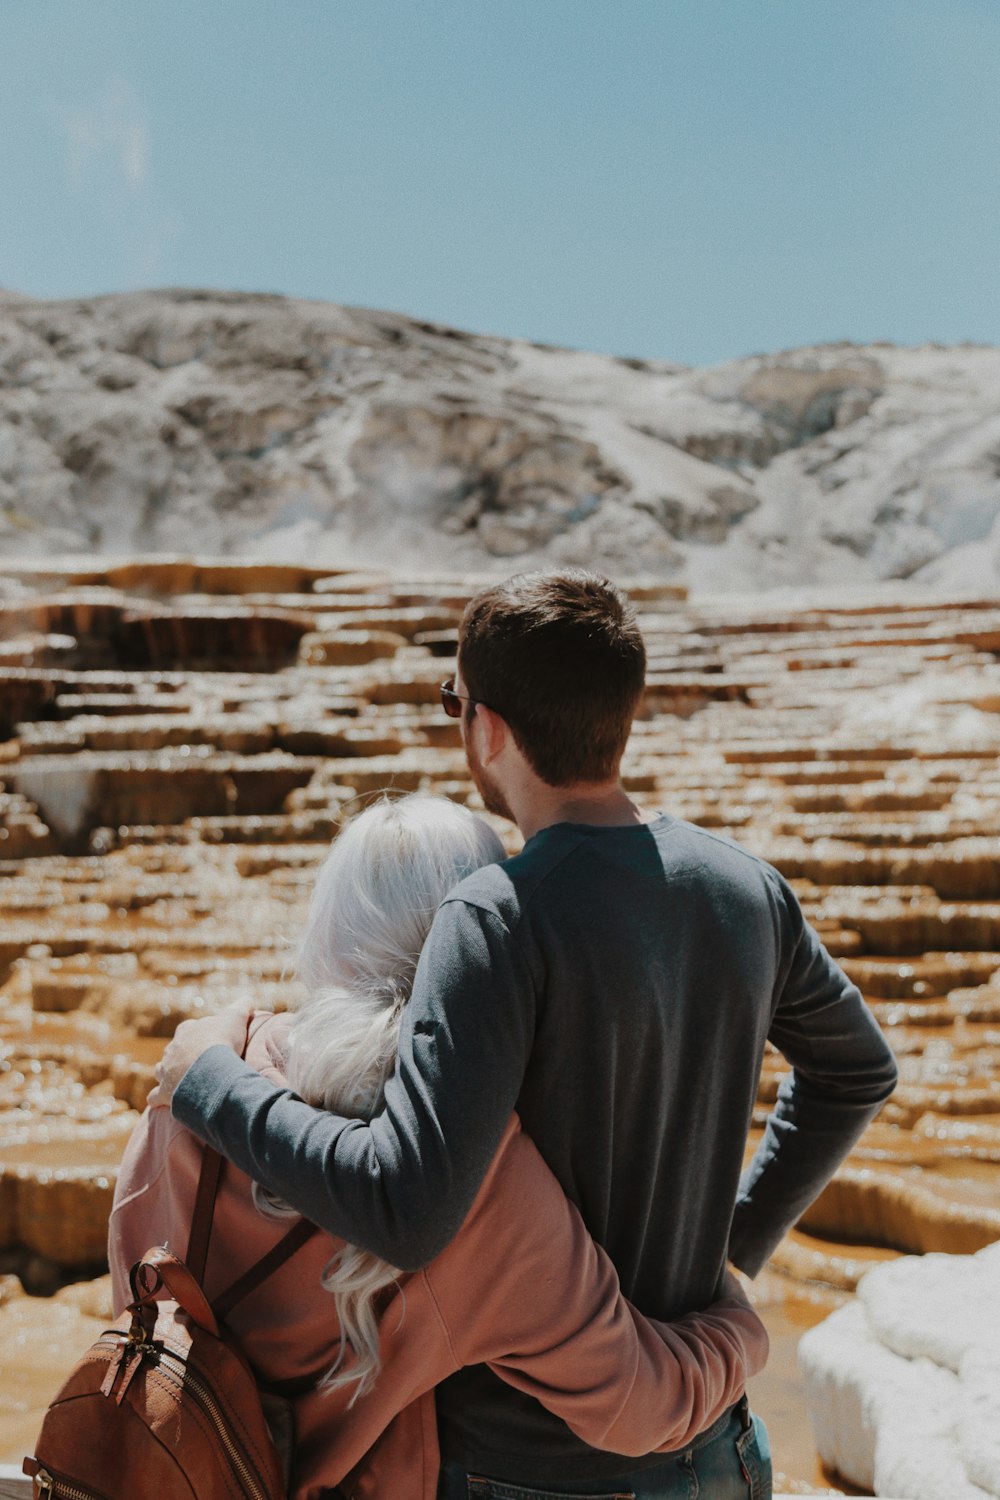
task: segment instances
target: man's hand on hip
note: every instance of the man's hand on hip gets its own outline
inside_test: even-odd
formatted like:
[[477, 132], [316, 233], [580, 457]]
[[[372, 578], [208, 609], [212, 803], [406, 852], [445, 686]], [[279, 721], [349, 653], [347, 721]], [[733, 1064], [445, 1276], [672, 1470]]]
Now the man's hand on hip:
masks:
[[216, 1015], [182, 1022], [165, 1050], [161, 1060], [153, 1071], [158, 1083], [147, 1098], [148, 1108], [169, 1107], [174, 1093], [186, 1071], [209, 1047], [222, 1043], [241, 1054], [245, 1046], [251, 1007], [241, 1005], [221, 1011]]

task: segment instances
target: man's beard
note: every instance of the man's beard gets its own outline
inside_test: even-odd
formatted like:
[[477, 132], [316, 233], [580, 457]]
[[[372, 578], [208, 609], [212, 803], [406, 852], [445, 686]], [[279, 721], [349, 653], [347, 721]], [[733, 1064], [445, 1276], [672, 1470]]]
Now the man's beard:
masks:
[[465, 747], [467, 763], [473, 780], [487, 811], [507, 819], [512, 822], [516, 820], [496, 782], [481, 763], [471, 742], [467, 739]]

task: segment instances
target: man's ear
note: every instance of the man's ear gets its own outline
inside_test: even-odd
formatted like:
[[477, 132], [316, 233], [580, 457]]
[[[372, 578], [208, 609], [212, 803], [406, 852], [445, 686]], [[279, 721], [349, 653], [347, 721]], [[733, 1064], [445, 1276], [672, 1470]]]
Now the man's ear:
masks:
[[505, 747], [511, 732], [505, 720], [496, 712], [481, 703], [477, 703], [475, 713], [481, 732], [481, 759], [484, 764], [488, 764], [500, 754]]

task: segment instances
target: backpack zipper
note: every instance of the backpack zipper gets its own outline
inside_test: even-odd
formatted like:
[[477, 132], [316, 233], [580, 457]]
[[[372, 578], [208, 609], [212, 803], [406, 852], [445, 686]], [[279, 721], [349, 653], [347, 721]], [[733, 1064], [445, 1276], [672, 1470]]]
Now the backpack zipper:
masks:
[[[208, 1389], [183, 1359], [165, 1350], [160, 1355], [160, 1367], [167, 1360], [169, 1375], [190, 1390], [212, 1422], [228, 1455], [231, 1464], [241, 1479], [244, 1489], [257, 1500], [267, 1500], [267, 1492], [258, 1470], [230, 1430], [229, 1423]], [[174, 1365], [177, 1369], [170, 1369], [169, 1365]]]
[[[209, 1390], [186, 1361], [166, 1348], [159, 1348], [156, 1352], [155, 1363], [168, 1377], [190, 1393], [208, 1417], [222, 1444], [231, 1467], [239, 1478], [245, 1492], [257, 1500], [268, 1500], [266, 1487], [258, 1470], [230, 1430], [230, 1424]], [[97, 1342], [104, 1347], [117, 1346], [119, 1338], [103, 1338]], [[81, 1491], [84, 1500], [90, 1499]]]
[[62, 1496], [69, 1500], [100, 1500], [96, 1491], [85, 1489], [60, 1478], [55, 1478], [45, 1467], [39, 1467], [33, 1477], [33, 1493], [37, 1500], [62, 1500]]

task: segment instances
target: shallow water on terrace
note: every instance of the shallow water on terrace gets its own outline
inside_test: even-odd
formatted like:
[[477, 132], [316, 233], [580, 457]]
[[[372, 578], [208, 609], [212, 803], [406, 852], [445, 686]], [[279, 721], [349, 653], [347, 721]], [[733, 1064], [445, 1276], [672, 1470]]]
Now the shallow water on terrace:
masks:
[[87, 1051], [97, 1048], [105, 1055], [124, 1055], [136, 1062], [152, 1066], [159, 1062], [167, 1040], [160, 1037], [140, 1037], [123, 1028], [116, 1028], [99, 1016], [78, 1012], [67, 1014], [36, 1012], [25, 1008], [0, 1019], [0, 1041], [5, 1037], [30, 1045], [54, 1044], [59, 1047], [78, 1048]]
[[980, 1160], [968, 1156], [958, 1159], [940, 1161], [927, 1171], [930, 1176], [949, 1180], [951, 1194], [957, 1199], [961, 1194], [971, 1200], [984, 1198], [989, 1202], [1000, 1205], [1000, 1162]]
[[29, 1166], [36, 1169], [47, 1169], [53, 1179], [72, 1174], [74, 1169], [103, 1167], [113, 1171], [118, 1167], [124, 1147], [126, 1135], [122, 1133], [91, 1139], [76, 1137], [68, 1140], [60, 1136], [48, 1141], [37, 1140], [22, 1145], [8, 1144], [3, 1147], [4, 1167]]
[[759, 1311], [767, 1327], [770, 1340], [770, 1356], [766, 1369], [749, 1383], [748, 1392], [753, 1410], [764, 1420], [770, 1438], [776, 1490], [799, 1481], [823, 1490], [834, 1488], [850, 1495], [868, 1494], [849, 1485], [840, 1476], [827, 1472], [816, 1454], [802, 1383], [798, 1371], [796, 1352], [800, 1336], [827, 1316], [831, 1305], [822, 1299], [811, 1300], [777, 1284], [782, 1279], [764, 1274]]
[[70, 1361], [101, 1335], [109, 1320], [86, 1315], [76, 1307], [51, 1298], [20, 1298], [0, 1309], [4, 1333], [0, 1346], [0, 1462], [19, 1465], [29, 1448], [51, 1398], [66, 1376]]

